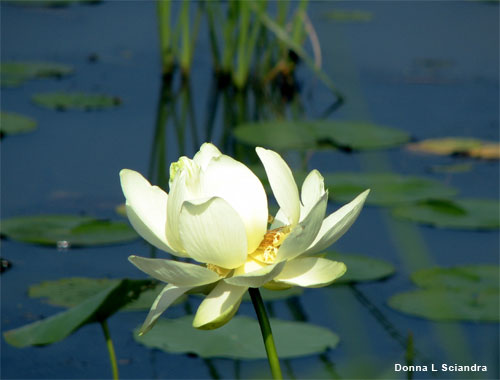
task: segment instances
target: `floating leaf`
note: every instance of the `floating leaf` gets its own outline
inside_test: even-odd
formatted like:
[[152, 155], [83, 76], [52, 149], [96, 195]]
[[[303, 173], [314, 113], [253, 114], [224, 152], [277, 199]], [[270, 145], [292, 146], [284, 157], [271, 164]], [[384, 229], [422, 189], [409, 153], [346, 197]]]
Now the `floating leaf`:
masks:
[[26, 116], [14, 113], [6, 112], [0, 112], [0, 134], [2, 135], [6, 134], [7, 135], [30, 132], [36, 129], [37, 124], [35, 120]]
[[366, 201], [367, 204], [383, 206], [390, 206], [405, 203], [409, 203], [427, 199], [451, 197], [456, 194], [456, 190], [437, 181], [423, 177], [411, 176], [404, 176], [392, 173], [336, 173], [332, 174], [325, 174], [325, 183], [329, 190], [330, 199], [341, 202], [347, 202], [352, 200], [356, 196], [368, 188], [372, 189]]
[[346, 273], [332, 284], [332, 285], [356, 282], [373, 281], [382, 279], [392, 275], [395, 271], [394, 266], [388, 262], [383, 260], [357, 254], [348, 254], [330, 251], [326, 253], [326, 258], [333, 260], [342, 262], [346, 265], [347, 269]]
[[[106, 289], [120, 282], [120, 279], [101, 279], [93, 278], [75, 277], [73, 278], [64, 278], [53, 281], [45, 281], [41, 283], [30, 286], [28, 293], [29, 297], [34, 298], [44, 298], [45, 302], [51, 305], [69, 308], [77, 305], [92, 297], [97, 293]], [[138, 298], [125, 306], [122, 310], [129, 311], [138, 311], [149, 310], [151, 306], [163, 287], [163, 284], [159, 284], [155, 281], [150, 281], [147, 285], [145, 284]], [[184, 301], [187, 297], [181, 297], [174, 302], [176, 304]]]
[[500, 159], [500, 144], [480, 140], [474, 138], [452, 137], [448, 137], [444, 138], [429, 139], [418, 142], [407, 145], [408, 150], [425, 153], [441, 155], [464, 155], [476, 158], [489, 159]]
[[26, 216], [18, 217], [2, 220], [1, 227], [1, 234], [9, 238], [29, 243], [48, 245], [59, 245], [63, 247], [72, 246], [88, 246], [106, 244], [122, 243], [136, 239], [137, 235], [133, 229], [126, 223], [106, 220], [98, 220], [91, 217], [84, 216], [64, 215], [38, 215], [34, 216]]
[[409, 140], [408, 133], [396, 129], [363, 122], [335, 121], [275, 121], [246, 124], [236, 127], [234, 131], [235, 137], [242, 142], [252, 145], [260, 145], [278, 150], [307, 149], [321, 148], [326, 142], [333, 147], [352, 150], [382, 149], [401, 145]]
[[372, 13], [368, 11], [354, 10], [335, 10], [329, 11], [324, 13], [324, 17], [337, 22], [366, 22], [371, 21], [373, 17]]
[[[177, 319], [159, 319], [155, 326], [153, 331], [140, 337], [138, 335], [139, 328], [134, 331], [134, 340], [151, 348], [157, 348], [170, 353], [193, 353], [205, 358], [214, 357], [219, 357], [239, 359], [257, 359], [266, 358], [266, 353], [262, 339], [258, 322], [254, 319], [243, 316], [236, 316], [227, 324], [219, 329], [211, 330], [199, 330], [192, 327], [192, 316], [187, 316]], [[291, 358], [320, 353], [329, 348], [335, 348], [339, 341], [338, 335], [327, 329], [307, 323], [270, 319], [279, 358]]]
[[144, 287], [148, 285], [149, 281], [130, 280], [124, 279], [112, 285], [76, 306], [53, 316], [4, 333], [4, 337], [7, 343], [16, 347], [23, 347], [39, 345], [48, 345], [62, 340], [85, 324], [104, 321], [126, 304], [137, 298]]
[[439, 267], [420, 270], [413, 273], [411, 277], [414, 283], [423, 288], [431, 288], [444, 289], [458, 291], [478, 291], [494, 289], [498, 289], [500, 282], [500, 267], [495, 265], [466, 265], [447, 268], [443, 268]]
[[500, 320], [499, 315], [499, 304], [500, 294], [498, 289], [493, 289], [476, 292], [457, 291], [431, 288], [400, 293], [391, 297], [388, 302], [391, 307], [399, 311], [416, 316], [437, 321], [473, 321], [496, 322]]
[[54, 77], [59, 78], [73, 73], [73, 68], [70, 66], [56, 63], [42, 62], [4, 62], [0, 64], [1, 84], [3, 86], [11, 87], [20, 85], [26, 81], [31, 79], [38, 78]]
[[[393, 211], [393, 215], [396, 217], [440, 228], [475, 229], [498, 229], [500, 225], [499, 215], [500, 211], [500, 206], [498, 200], [478, 199], [456, 199], [452, 201], [442, 201], [436, 200], [423, 202], [416, 204], [397, 207]], [[457, 210], [463, 210], [459, 213]]]
[[121, 104], [120, 98], [112, 96], [100, 94], [79, 93], [61, 92], [53, 92], [51, 93], [43, 93], [34, 95], [32, 98], [36, 104], [47, 108], [59, 110], [75, 109], [90, 110], [95, 110], [115, 107]]
[[434, 165], [430, 168], [432, 172], [437, 173], [459, 173], [466, 172], [470, 171], [473, 167], [473, 164], [470, 162], [465, 162], [467, 163], [463, 163], [448, 165]]

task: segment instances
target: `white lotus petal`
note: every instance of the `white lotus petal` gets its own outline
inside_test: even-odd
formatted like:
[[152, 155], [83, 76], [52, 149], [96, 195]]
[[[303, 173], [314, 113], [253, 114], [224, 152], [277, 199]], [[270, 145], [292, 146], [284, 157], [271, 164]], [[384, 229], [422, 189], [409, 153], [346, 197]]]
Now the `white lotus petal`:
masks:
[[305, 254], [313, 254], [321, 251], [327, 248], [342, 236], [354, 222], [358, 216], [368, 195], [371, 190], [366, 190], [349, 203], [345, 205], [330, 215], [324, 220], [320, 230], [313, 243], [308, 248]]
[[290, 260], [304, 253], [315, 239], [322, 225], [326, 210], [328, 198], [328, 194], [324, 193], [323, 195], [312, 208], [305, 219], [292, 229], [291, 233], [286, 238], [278, 251], [277, 257], [276, 261]]
[[222, 281], [217, 284], [217, 285], [202, 302], [199, 307], [193, 321], [193, 327], [200, 329], [214, 329], [220, 327], [229, 321], [237, 311], [243, 295], [248, 288], [229, 284]]
[[220, 279], [221, 277], [213, 271], [199, 265], [171, 260], [145, 258], [132, 255], [133, 256], [129, 256], [129, 261], [131, 262], [138, 268], [149, 275], [161, 281], [180, 287], [194, 287], [212, 283]]
[[166, 233], [167, 207], [168, 194], [156, 186], [152, 186], [140, 173], [127, 169], [122, 169], [120, 173], [121, 186], [126, 199], [126, 205], [127, 215], [133, 227], [144, 239], [157, 248], [175, 255], [182, 256], [172, 247], [167, 238]]
[[273, 151], [257, 147], [256, 151], [264, 166], [272, 190], [278, 204], [288, 218], [288, 224], [294, 226], [299, 221], [300, 213], [300, 203], [298, 189], [290, 169], [280, 155]]
[[194, 161], [199, 165], [202, 170], [205, 170], [207, 165], [213, 157], [217, 157], [222, 155], [222, 154], [217, 147], [210, 143], [203, 143], [200, 149], [193, 158], [193, 162]]
[[248, 167], [226, 155], [221, 155], [211, 159], [201, 177], [201, 185], [203, 196], [210, 197], [219, 197], [225, 200], [239, 215], [245, 227], [246, 233], [248, 254], [252, 252], [257, 248], [266, 232], [268, 216], [267, 198], [263, 186], [258, 178]]
[[280, 208], [277, 213], [274, 217], [274, 219], [269, 229], [271, 230], [274, 229], [285, 226], [288, 224], [288, 219], [285, 214]]
[[270, 281], [281, 272], [285, 264], [285, 262], [269, 265], [260, 263], [254, 260], [247, 260], [247, 262], [241, 267], [236, 270], [233, 276], [223, 280], [227, 283], [241, 286], [257, 288], [262, 286], [266, 283]]
[[139, 332], [139, 335], [142, 335], [149, 331], [160, 316], [173, 302], [191, 288], [187, 287], [180, 288], [173, 285], [166, 285], [157, 297], [154, 302], [145, 321], [142, 326]]
[[185, 202], [182, 207], [179, 222], [180, 237], [184, 246], [190, 257], [200, 262], [214, 264], [227, 269], [232, 269], [241, 265], [246, 261], [247, 253], [247, 247], [245, 226], [236, 211], [223, 199], [215, 197], [197, 204], [189, 201]]
[[328, 285], [341, 276], [346, 272], [346, 267], [344, 263], [332, 261], [327, 259], [315, 257], [307, 257], [303, 258], [298, 258], [287, 262], [284, 268], [279, 275], [273, 280], [278, 283], [284, 283], [290, 285], [296, 285], [304, 287], [320, 287]]
[[301, 192], [301, 198], [302, 204], [300, 216], [300, 222], [307, 216], [310, 211], [318, 201], [325, 193], [324, 183], [324, 179], [322, 175], [316, 170], [312, 170], [308, 175], [304, 181], [302, 185]]

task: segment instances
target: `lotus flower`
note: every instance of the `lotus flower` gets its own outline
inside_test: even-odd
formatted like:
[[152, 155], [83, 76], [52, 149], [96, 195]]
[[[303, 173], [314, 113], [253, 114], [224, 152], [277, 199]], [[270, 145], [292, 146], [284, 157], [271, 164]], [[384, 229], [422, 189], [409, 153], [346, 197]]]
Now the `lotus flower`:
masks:
[[170, 166], [169, 194], [156, 186], [152, 186], [140, 173], [124, 168], [120, 173], [122, 189], [126, 198], [127, 215], [135, 230], [148, 242], [159, 249], [178, 257], [192, 260], [177, 260], [155, 259], [130, 256], [129, 260], [142, 271], [167, 284], [156, 299], [141, 329], [141, 334], [147, 332], [162, 313], [179, 297], [185, 293], [209, 285], [211, 290], [199, 306], [193, 322], [194, 327], [202, 329], [217, 328], [229, 321], [238, 309], [243, 295], [249, 287], [265, 287], [279, 289], [295, 286], [308, 287], [322, 287], [331, 283], [346, 272], [345, 264], [312, 255], [325, 249], [342, 236], [356, 219], [369, 192], [365, 191], [351, 202], [325, 218], [328, 195], [324, 188], [323, 178], [317, 170], [311, 171], [303, 183], [300, 196], [290, 168], [276, 152], [258, 147], [256, 151], [263, 164], [271, 187], [280, 209], [271, 224], [265, 190], [257, 176], [245, 165], [222, 153], [212, 144], [205, 142], [193, 159], [182, 157]]

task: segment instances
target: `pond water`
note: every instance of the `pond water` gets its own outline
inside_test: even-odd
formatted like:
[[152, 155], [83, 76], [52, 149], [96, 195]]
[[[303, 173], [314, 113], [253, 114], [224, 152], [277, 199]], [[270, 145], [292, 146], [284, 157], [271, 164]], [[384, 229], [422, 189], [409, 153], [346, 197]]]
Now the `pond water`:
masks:
[[[1, 2], [1, 49], [3, 61], [54, 61], [74, 66], [74, 75], [57, 80], [49, 79], [31, 80], [19, 87], [2, 89], [2, 110], [29, 115], [38, 121], [38, 129], [32, 133], [2, 139], [1, 218], [35, 214], [86, 214], [102, 218], [118, 219], [114, 208], [123, 202], [118, 173], [124, 167], [148, 174], [161, 84], [155, 3], [138, 1], [105, 1], [94, 6], [74, 5], [62, 8], [25, 7]], [[347, 100], [328, 117], [373, 122], [405, 130], [415, 139], [454, 136], [474, 137], [498, 142], [498, 65], [498, 4], [478, 1], [442, 2], [312, 2], [307, 11], [321, 43], [323, 68]], [[404, 339], [412, 334], [418, 363], [486, 365], [488, 372], [415, 372], [414, 378], [471, 378], [494, 379], [499, 377], [499, 329], [497, 323], [435, 322], [401, 313], [387, 306], [387, 299], [398, 292], [415, 289], [409, 274], [423, 268], [472, 264], [499, 264], [499, 232], [436, 229], [394, 219], [387, 208], [367, 206], [349, 232], [333, 246], [338, 251], [351, 252], [389, 261], [397, 268], [394, 275], [382, 281], [305, 290], [295, 302], [311, 323], [329, 328], [342, 338], [338, 347], [323, 354], [283, 361], [284, 375], [291, 378], [406, 378], [406, 372], [394, 372], [394, 363], [406, 364]], [[141, 239], [128, 244], [63, 250], [2, 239], [2, 257], [12, 262], [12, 268], [2, 274], [2, 333], [63, 310], [27, 296], [30, 285], [66, 277], [142, 278], [142, 274], [126, 260], [129, 254], [148, 256], [151, 249]], [[498, 199], [499, 189], [499, 161], [482, 161], [456, 157], [414, 154], [401, 147], [383, 151], [349, 153], [324, 149], [311, 154], [306, 165], [326, 173], [345, 171], [389, 171], [432, 178], [457, 188], [461, 197]], [[132, 337], [132, 331], [144, 320], [145, 312], [119, 312], [109, 319], [122, 378], [261, 378], [270, 376], [266, 360], [236, 361], [225, 359], [206, 360], [190, 355], [168, 354], [139, 345]], [[18, 349], [1, 340], [1, 378], [105, 378], [111, 376], [105, 344], [99, 324], [89, 324], [59, 343], [50, 346]], [[200, 142], [210, 140], [224, 149], [221, 138], [225, 118], [221, 110], [215, 113], [214, 134], [208, 137], [204, 122], [209, 115], [210, 89], [213, 83], [208, 35], [204, 31], [199, 35], [191, 78], [191, 99], [197, 123], [197, 142], [187, 133], [184, 147], [180, 147], [171, 123], [167, 124], [165, 156], [166, 166], [182, 153], [192, 156]], [[88, 112], [73, 110], [59, 112], [38, 107], [29, 100], [34, 93], [57, 90], [100, 92], [120, 97], [122, 104], [114, 109]], [[332, 103], [332, 94], [304, 64], [298, 70], [305, 116], [318, 119]], [[274, 316], [284, 319], [294, 319], [290, 301], [273, 301]], [[470, 162], [471, 170], [454, 173], [435, 173], [429, 168]], [[331, 19], [328, 11], [361, 11], [361, 20]], [[301, 155], [293, 152], [283, 155], [292, 166], [300, 167]], [[173, 318], [185, 315], [182, 305], [170, 308], [165, 317]], [[239, 314], [254, 316], [250, 303], [243, 303]], [[339, 205], [330, 203], [330, 213]]]

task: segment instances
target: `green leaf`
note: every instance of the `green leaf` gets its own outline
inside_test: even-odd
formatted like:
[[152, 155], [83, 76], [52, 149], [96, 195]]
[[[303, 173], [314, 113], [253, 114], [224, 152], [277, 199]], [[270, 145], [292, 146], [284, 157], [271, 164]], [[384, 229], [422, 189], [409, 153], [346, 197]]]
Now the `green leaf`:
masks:
[[331, 142], [334, 146], [338, 146], [342, 148], [357, 150], [363, 150], [384, 149], [394, 147], [405, 143], [409, 141], [410, 137], [407, 132], [397, 129], [364, 122], [338, 121], [320, 121], [315, 123], [314, 132], [318, 140], [325, 140]]
[[76, 92], [73, 93], [69, 92], [53, 92], [47, 93], [36, 94], [31, 98], [37, 105], [51, 109], [60, 110], [74, 109], [89, 110], [97, 110], [115, 107], [121, 104], [121, 99], [117, 97], [107, 95], [99, 94], [80, 93]]
[[57, 78], [69, 75], [73, 73], [73, 68], [68, 65], [46, 62], [4, 62], [0, 64], [1, 82], [1, 86], [13, 87], [18, 86], [30, 79], [39, 78], [55, 77]]
[[[500, 207], [498, 200], [480, 199], [456, 199], [452, 201], [439, 201], [423, 202], [413, 205], [409, 205], [398, 207], [393, 210], [393, 215], [396, 217], [440, 228], [473, 229], [498, 229], [500, 225], [499, 217]], [[452, 212], [453, 208], [456, 210], [464, 210], [461, 212]]]
[[370, 194], [366, 201], [367, 204], [381, 206], [391, 206], [403, 203], [410, 203], [422, 200], [453, 197], [456, 193], [456, 190], [437, 181], [423, 177], [411, 176], [404, 176], [392, 173], [352, 173], [347, 172], [343, 173], [324, 174], [325, 179], [325, 183], [329, 190], [329, 195], [330, 199], [340, 202], [347, 202], [353, 199], [363, 191], [369, 188], [371, 189]]
[[130, 280], [124, 279], [112, 285], [76, 306], [66, 311], [61, 312], [53, 316], [4, 333], [4, 337], [7, 343], [16, 347], [22, 347], [42, 345], [48, 345], [62, 340], [77, 330], [85, 324], [104, 321], [126, 304], [137, 298], [144, 287], [148, 285], [149, 281]]
[[498, 289], [494, 289], [484, 290], [477, 293], [473, 292], [459, 291], [431, 288], [400, 293], [393, 296], [388, 300], [389, 306], [404, 313], [432, 320], [441, 321], [464, 321], [487, 322], [496, 322], [500, 320], [499, 315], [499, 305], [500, 293]]
[[429, 139], [407, 145], [408, 150], [424, 153], [440, 155], [464, 155], [476, 158], [489, 159], [500, 159], [500, 144], [494, 142], [484, 141], [478, 139], [465, 137], [447, 137], [441, 138]]
[[121, 243], [130, 241], [136, 239], [137, 235], [133, 229], [125, 222], [120, 222], [104, 220], [98, 220], [91, 217], [70, 215], [38, 215], [34, 216], [28, 216], [16, 217], [2, 220], [0, 227], [1, 234], [11, 239], [35, 244], [50, 245], [57, 245], [64, 248], [72, 246], [88, 246]]
[[343, 253], [328, 251], [325, 257], [332, 260], [343, 262], [347, 268], [347, 272], [332, 284], [332, 285], [349, 283], [354, 282], [374, 281], [386, 278], [392, 275], [395, 271], [394, 266], [387, 261], [357, 254]]
[[474, 291], [474, 292], [499, 288], [500, 280], [500, 267], [495, 265], [467, 265], [448, 268], [443, 268], [439, 267], [420, 270], [413, 273], [411, 277], [414, 283], [418, 286], [424, 288], [431, 288], [444, 289], [458, 291]]
[[14, 134], [30, 132], [36, 129], [37, 122], [33, 119], [23, 115], [14, 113], [6, 112], [1, 111], [0, 114], [0, 134], [3, 135], [3, 134], [10, 135]]
[[[267, 358], [258, 322], [254, 319], [243, 316], [233, 317], [229, 323], [218, 329], [212, 330], [199, 330], [192, 327], [192, 316], [186, 316], [178, 319], [160, 319], [156, 324], [153, 331], [140, 337], [138, 335], [139, 327], [134, 332], [134, 340], [151, 348], [157, 348], [170, 353], [193, 353], [205, 358], [214, 357], [220, 357], [238, 359], [256, 359]], [[328, 329], [303, 322], [296, 322], [271, 319], [270, 321], [279, 357], [283, 359], [310, 355], [322, 352], [329, 348], [335, 348], [339, 341], [338, 336]]]
[[[120, 282], [120, 279], [104, 279], [77, 277], [65, 278], [53, 281], [45, 281], [41, 283], [30, 286], [28, 293], [29, 297], [34, 298], [44, 298], [45, 302], [51, 305], [69, 308], [77, 305], [85, 301], [101, 291]], [[140, 311], [149, 310], [157, 296], [163, 288], [164, 284], [160, 284], [155, 281], [150, 281], [143, 288], [138, 298], [124, 306], [123, 311]], [[175, 301], [174, 305], [185, 301], [186, 297], [184, 296]]]
[[244, 124], [236, 127], [234, 131], [235, 137], [242, 142], [251, 145], [257, 145], [279, 150], [293, 150], [314, 149], [323, 147], [326, 142], [331, 146], [351, 150], [383, 149], [400, 145], [407, 142], [410, 138], [407, 132], [392, 128], [368, 123], [344, 121], [275, 121], [271, 122], [264, 122]]

